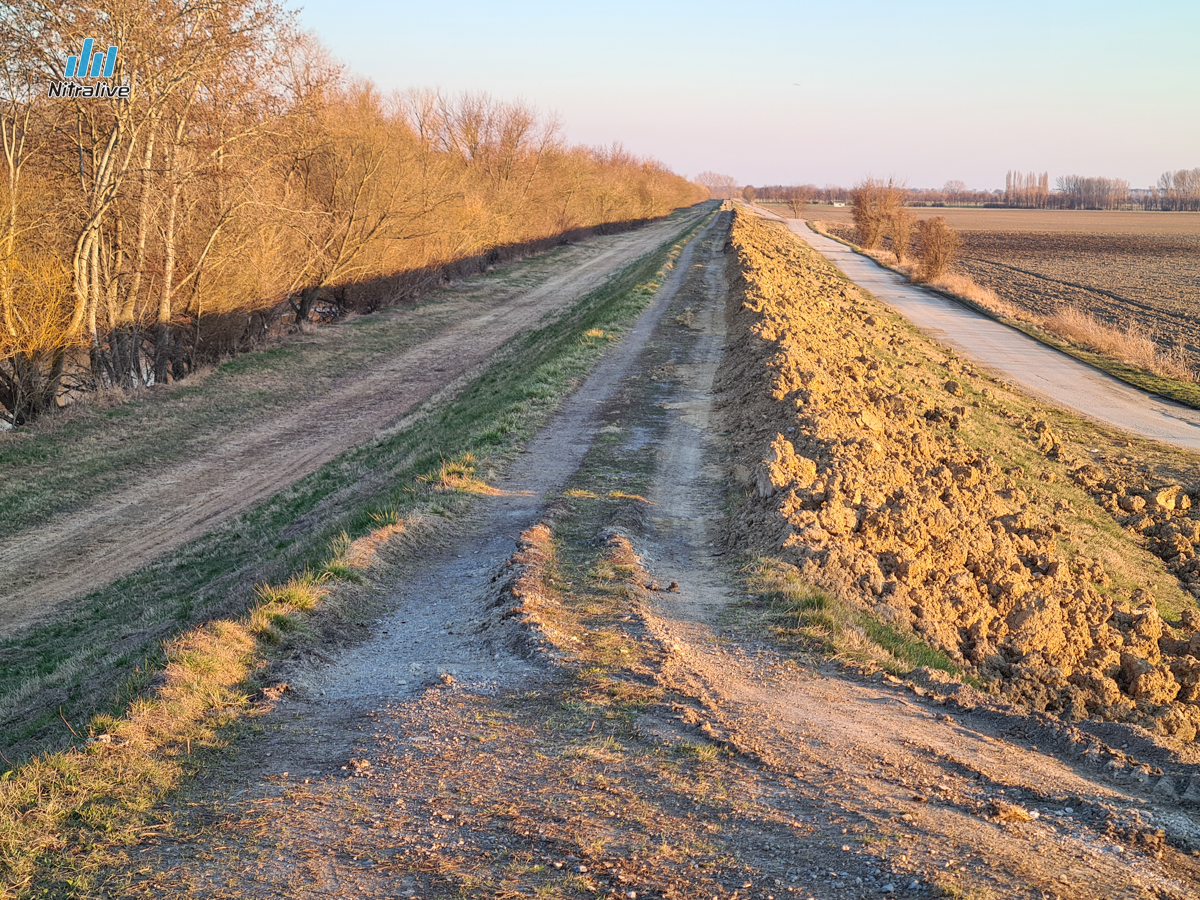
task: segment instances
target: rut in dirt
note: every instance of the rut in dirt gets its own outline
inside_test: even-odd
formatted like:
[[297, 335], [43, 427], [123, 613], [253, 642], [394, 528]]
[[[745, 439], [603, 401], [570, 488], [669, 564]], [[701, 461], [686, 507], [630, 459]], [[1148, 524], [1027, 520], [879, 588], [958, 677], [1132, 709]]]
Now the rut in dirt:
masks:
[[441, 552], [424, 559], [403, 579], [389, 588], [389, 594], [402, 610], [380, 625], [379, 636], [343, 654], [334, 664], [291, 677], [290, 683], [311, 699], [320, 696], [339, 709], [417, 693], [444, 674], [473, 682], [505, 681], [508, 674], [529, 674], [530, 667], [506, 645], [478, 632], [485, 623], [491, 582], [512, 554], [515, 537], [536, 523], [545, 505], [547, 496], [561, 491], [579, 466], [603, 424], [599, 414], [645, 346], [657, 322], [687, 276], [698, 244], [704, 243], [716, 226], [714, 221], [688, 244], [656, 299], [614, 349], [562, 407], [552, 422], [528, 444], [509, 472], [495, 486], [495, 494], [480, 499], [467, 532]]

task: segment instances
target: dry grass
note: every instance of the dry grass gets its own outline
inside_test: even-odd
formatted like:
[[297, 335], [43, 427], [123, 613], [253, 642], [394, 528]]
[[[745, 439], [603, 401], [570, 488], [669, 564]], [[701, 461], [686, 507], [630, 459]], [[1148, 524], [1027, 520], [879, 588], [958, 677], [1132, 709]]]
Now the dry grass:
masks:
[[1073, 344], [1114, 358], [1129, 365], [1166, 377], [1191, 382], [1197, 381], [1197, 372], [1187, 364], [1187, 358], [1181, 347], [1165, 353], [1146, 330], [1131, 322], [1123, 326], [1115, 326], [1101, 322], [1093, 316], [1075, 307], [1065, 306], [1037, 323], [1053, 334]]
[[[1181, 235], [1186, 236], [1200, 234], [1200, 213], [1012, 209], [968, 207], [916, 208], [920, 214], [935, 214], [945, 218], [949, 226], [960, 232], [1020, 232], [1038, 235], [1049, 233], [1064, 234], [1092, 234]], [[827, 205], [812, 205], [805, 212], [805, 216], [819, 217], [830, 225], [853, 225], [851, 207], [834, 207]]]

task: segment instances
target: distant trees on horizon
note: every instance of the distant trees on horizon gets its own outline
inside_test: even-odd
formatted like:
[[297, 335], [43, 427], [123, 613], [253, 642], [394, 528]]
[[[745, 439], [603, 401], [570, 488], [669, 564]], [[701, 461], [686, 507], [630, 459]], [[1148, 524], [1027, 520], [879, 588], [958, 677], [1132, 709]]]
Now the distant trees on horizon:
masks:
[[1152, 191], [1153, 201], [1158, 209], [1174, 211], [1200, 211], [1200, 167], [1189, 170], [1182, 169], [1163, 173]]
[[[906, 188], [907, 205], [915, 207], [981, 206], [1005, 208], [1102, 210], [1133, 209], [1173, 211], [1200, 211], [1200, 167], [1168, 171], [1162, 174], [1155, 185], [1147, 189], [1132, 188], [1127, 180], [1100, 176], [1065, 175], [1057, 177], [1051, 190], [1049, 173], [1007, 171], [1004, 190], [971, 190], [960, 180], [949, 180], [940, 188]], [[852, 191], [837, 185], [781, 185], [747, 186], [743, 190], [752, 190], [759, 201], [786, 203], [791, 204], [798, 191], [812, 203], [850, 203]]]
[[1047, 171], [1039, 175], [1033, 172], [1026, 173], [1010, 170], [1006, 174], [1006, 185], [1004, 195], [1004, 204], [1011, 207], [1028, 208], [1046, 208], [1050, 198], [1049, 175]]

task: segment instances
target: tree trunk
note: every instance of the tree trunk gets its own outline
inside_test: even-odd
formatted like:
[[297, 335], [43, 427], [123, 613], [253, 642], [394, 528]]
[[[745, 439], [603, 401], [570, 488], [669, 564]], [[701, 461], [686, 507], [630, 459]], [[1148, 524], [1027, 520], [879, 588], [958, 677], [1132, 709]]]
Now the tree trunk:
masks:
[[170, 367], [170, 332], [171, 310], [175, 261], [175, 227], [180, 187], [176, 183], [172, 188], [168, 206], [164, 237], [164, 266], [163, 281], [158, 310], [156, 326], [154, 364], [155, 384], [166, 384]]

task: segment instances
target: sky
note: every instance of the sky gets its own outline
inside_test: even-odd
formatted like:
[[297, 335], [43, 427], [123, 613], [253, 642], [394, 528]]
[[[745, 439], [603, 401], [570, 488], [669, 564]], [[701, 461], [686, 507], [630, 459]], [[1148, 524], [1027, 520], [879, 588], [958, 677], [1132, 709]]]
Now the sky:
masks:
[[894, 178], [912, 188], [939, 187], [953, 178], [976, 190], [1003, 187], [1006, 170], [1073, 174], [1126, 178], [1133, 187], [1149, 187], [1164, 170], [1200, 167], [1200, 0], [990, 2], [798, 0], [671, 3], [647, 0], [580, 3], [575, 0], [440, 0], [418, 4], [394, 0], [291, 0], [301, 26], [316, 33], [335, 57], [385, 91], [435, 87], [449, 94], [483, 90], [499, 100], [520, 101], [558, 120], [569, 142], [592, 145], [620, 142], [633, 153], [657, 158], [689, 178], [706, 169], [730, 174], [743, 184], [851, 184], [868, 175]]

